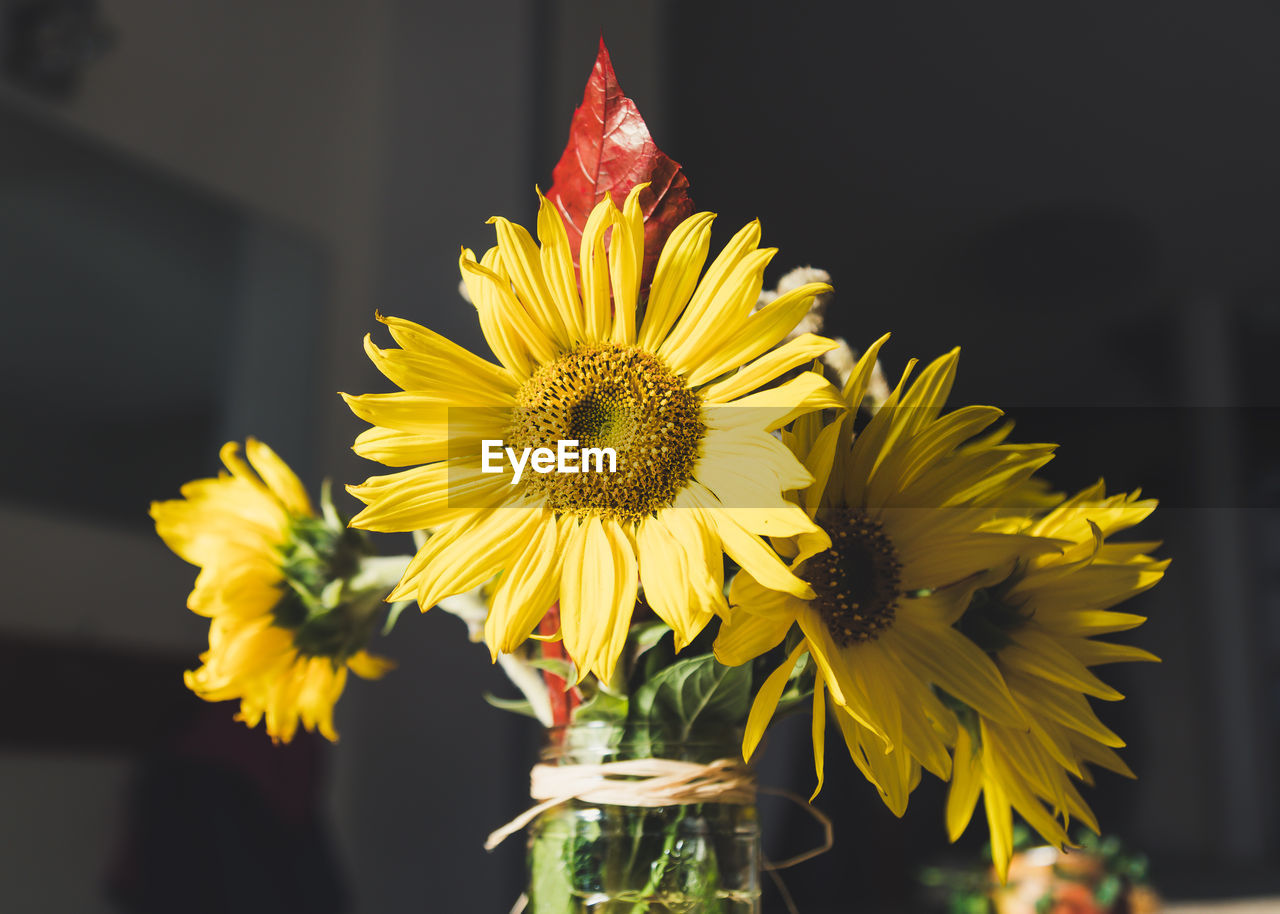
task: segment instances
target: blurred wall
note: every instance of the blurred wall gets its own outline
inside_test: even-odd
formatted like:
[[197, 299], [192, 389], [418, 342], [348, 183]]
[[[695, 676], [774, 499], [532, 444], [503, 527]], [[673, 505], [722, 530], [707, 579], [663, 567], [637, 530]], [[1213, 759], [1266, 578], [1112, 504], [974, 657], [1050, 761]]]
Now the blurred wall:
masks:
[[[212, 211], [245, 212], [248, 229], [229, 280], [244, 306], [231, 302], [212, 320], [239, 340], [225, 385], [219, 436], [285, 438], [285, 455], [302, 467], [331, 466], [350, 444], [348, 430], [340, 427], [336, 388], [356, 385], [364, 360], [357, 341], [372, 313], [384, 140], [391, 10], [382, 2], [319, 2], [298, 6], [114, 0], [103, 10], [115, 33], [114, 48], [96, 64], [78, 97], [55, 106], [5, 89], [3, 104], [66, 135], [67, 141], [171, 182], [178, 195]], [[140, 522], [123, 525], [71, 511], [0, 505], [0, 529], [7, 595], [0, 605], [3, 633], [57, 639], [102, 649], [185, 656], [193, 666], [206, 627], [182, 607], [195, 574], [143, 528], [146, 502], [133, 506]], [[0, 845], [9, 849], [0, 868], [6, 907], [36, 911], [106, 911], [102, 888], [119, 846], [133, 760], [113, 749], [86, 752], [5, 750], [0, 759], [6, 814], [0, 821]], [[298, 290], [281, 288], [281, 265], [271, 237], [283, 238], [285, 251], [314, 247], [323, 257], [306, 311], [281, 311], [278, 303]], [[169, 315], [156, 314], [133, 344], [201, 350], [204, 322], [184, 319], [184, 302], [174, 302]], [[144, 464], [164, 455], [133, 452], [128, 437], [117, 439], [110, 455], [80, 453], [76, 474], [101, 474], [94, 484], [109, 487], [112, 459]], [[41, 312], [45, 332], [28, 343], [75, 328], [68, 312]], [[199, 464], [182, 468], [186, 479], [214, 471], [217, 453], [212, 448]], [[86, 374], [75, 382], [92, 403], [94, 379]], [[168, 270], [165, 252], [157, 248], [151, 269]], [[31, 307], [14, 297], [11, 285], [5, 311]], [[109, 351], [111, 339], [99, 337], [95, 345]], [[300, 373], [307, 363], [321, 366], [317, 373]], [[148, 270], [146, 260], [121, 268]], [[298, 352], [319, 349], [316, 359]]]
[[321, 342], [328, 376], [313, 393], [322, 428], [313, 445], [331, 453], [348, 448], [346, 432], [336, 428], [333, 392], [364, 358], [352, 342], [364, 331], [377, 282], [380, 196], [384, 170], [392, 59], [390, 55], [392, 4], [386, 0], [318, 0], [305, 4], [228, 4], [183, 0], [159, 4], [148, 0], [114, 0], [103, 7], [118, 36], [116, 45], [97, 65], [65, 116], [75, 126], [162, 169], [305, 233], [325, 249], [332, 267], [329, 301], [315, 303], [327, 335]]

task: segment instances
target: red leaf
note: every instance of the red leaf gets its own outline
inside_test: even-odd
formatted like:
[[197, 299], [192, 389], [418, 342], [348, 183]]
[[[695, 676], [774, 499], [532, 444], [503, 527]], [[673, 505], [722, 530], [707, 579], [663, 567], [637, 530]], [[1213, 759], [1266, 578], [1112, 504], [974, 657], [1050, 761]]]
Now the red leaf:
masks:
[[628, 192], [639, 183], [649, 182], [651, 186], [641, 193], [640, 201], [645, 220], [645, 254], [641, 284], [642, 294], [647, 291], [663, 243], [678, 224], [693, 213], [693, 203], [688, 193], [689, 181], [678, 164], [658, 149], [634, 102], [624, 94], [616, 78], [606, 46], [601, 38], [597, 59], [588, 80], [581, 105], [575, 110], [567, 145], [553, 172], [553, 184], [547, 195], [564, 219], [576, 266], [583, 228], [592, 209], [608, 192], [616, 206], [621, 206]]
[[[548, 688], [554, 726], [564, 726], [569, 723], [571, 714], [579, 703], [580, 697], [577, 688], [567, 689], [566, 680], [553, 672], [542, 670], [543, 676]], [[539, 634], [550, 637], [558, 633], [560, 626], [559, 605], [557, 601], [548, 611], [539, 623]], [[543, 657], [548, 659], [569, 660], [562, 641], [543, 641], [542, 648]]]

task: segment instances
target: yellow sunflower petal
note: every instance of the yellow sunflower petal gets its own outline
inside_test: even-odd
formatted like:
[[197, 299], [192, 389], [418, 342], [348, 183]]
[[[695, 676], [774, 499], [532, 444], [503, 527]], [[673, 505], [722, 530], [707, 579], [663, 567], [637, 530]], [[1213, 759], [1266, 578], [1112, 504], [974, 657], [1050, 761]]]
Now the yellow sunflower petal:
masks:
[[235, 441], [229, 441], [222, 446], [219, 453], [219, 458], [235, 479], [247, 486], [264, 494], [268, 491], [264, 483], [240, 454], [240, 444]]
[[849, 405], [856, 406], [861, 404], [866, 395], [867, 390], [874, 371], [879, 351], [889, 338], [891, 334], [885, 333], [870, 346], [860, 357], [846, 382], [842, 391], [842, 396]]
[[[360, 456], [392, 467], [404, 467], [444, 460], [448, 458], [455, 445], [449, 438], [433, 435], [412, 434], [375, 425], [357, 435], [352, 450]], [[482, 439], [475, 438], [471, 442], [478, 451]]]
[[279, 567], [267, 556], [249, 554], [225, 565], [220, 562], [208, 564], [198, 575], [187, 605], [192, 611], [205, 616], [228, 614], [247, 618], [269, 613], [279, 601], [283, 591], [283, 575]]
[[522, 544], [514, 559], [505, 570], [491, 601], [490, 610], [485, 622], [485, 640], [495, 661], [499, 652], [510, 653], [523, 643], [559, 596], [561, 585], [561, 539], [568, 522], [560, 522], [549, 512], [542, 513], [534, 531], [524, 533], [517, 538]]
[[[1014, 534], [970, 532], [946, 536], [922, 537], [898, 545], [898, 555], [904, 569], [902, 587], [907, 591], [940, 589], [988, 570], [1010, 568], [1019, 557], [1039, 551], [1056, 549], [1051, 541]], [[885, 527], [892, 527], [891, 520], [884, 520]]]
[[501, 439], [510, 419], [510, 407], [506, 405], [456, 407], [440, 401], [432, 395], [415, 391], [353, 395], [342, 394], [346, 403], [357, 416], [373, 425], [406, 433], [440, 439], [488, 437]]
[[543, 274], [541, 257], [538, 247], [526, 229], [501, 217], [493, 217], [488, 221], [495, 226], [500, 254], [519, 300], [527, 305], [531, 316], [542, 331], [562, 350], [567, 349], [570, 343], [570, 336], [565, 324], [562, 311], [549, 289]]
[[1013, 851], [1013, 832], [1012, 809], [1003, 789], [998, 783], [987, 781], [984, 786], [984, 803], [990, 836], [992, 860], [1001, 884], [1006, 883], [1008, 878], [1008, 867]]
[[506, 507], [480, 513], [468, 522], [456, 524], [429, 538], [407, 568], [402, 584], [388, 597], [392, 600], [403, 599], [414, 593], [423, 611], [439, 604], [445, 598], [472, 590], [495, 576], [513, 559], [513, 553], [542, 527], [549, 515], [540, 509]]
[[884, 650], [874, 642], [853, 645], [844, 650], [833, 641], [829, 630], [819, 614], [806, 605], [797, 616], [796, 620], [801, 627], [809, 647], [809, 651], [836, 704], [862, 727], [875, 734], [884, 746], [890, 749], [894, 746], [879, 722], [876, 708], [852, 673], [852, 666], [858, 662], [864, 653]]
[[1080, 736], [1071, 743], [1075, 754], [1081, 761], [1095, 764], [1128, 778], [1133, 779], [1137, 777], [1129, 766], [1113, 750], [1102, 745], [1095, 740]]
[[347, 660], [348, 667], [360, 677], [369, 680], [380, 679], [396, 665], [392, 660], [372, 654], [364, 650], [359, 650]]
[[234, 675], [241, 671], [254, 671], [266, 669], [293, 656], [293, 636], [290, 631], [272, 624], [270, 619], [265, 617], [251, 624], [243, 626], [228, 640], [218, 659], [219, 665]]
[[615, 221], [609, 244], [609, 275], [613, 294], [614, 314], [612, 341], [619, 344], [632, 344], [636, 338], [636, 311], [644, 254], [644, 217], [640, 207], [639, 196], [650, 185], [646, 182], [637, 185], [630, 190]]
[[348, 492], [368, 505], [352, 519], [350, 526], [380, 532], [396, 532], [432, 529], [459, 517], [465, 517], [511, 500], [511, 487], [505, 475], [482, 472], [478, 465], [438, 463], [367, 480], [363, 485], [348, 486]]
[[[656, 353], [665, 359], [678, 371], [680, 367], [672, 362], [670, 356], [698, 332], [708, 312], [722, 313], [731, 298], [739, 297], [744, 299], [750, 296], [750, 272], [745, 275], [745, 288], [721, 290], [742, 259], [755, 250], [760, 239], [760, 226], [756, 220], [740, 229], [708, 268], [675, 326], [662, 342]], [[748, 309], [754, 300], [747, 302]], [[762, 274], [763, 262], [759, 268]]]
[[1002, 412], [994, 407], [968, 406], [956, 410], [932, 423], [913, 437], [883, 464], [883, 470], [877, 477], [878, 486], [873, 488], [869, 498], [873, 504], [889, 504], [893, 493], [890, 489], [907, 490], [923, 471], [941, 461], [951, 458], [959, 447], [999, 418]]
[[743, 529], [757, 535], [775, 537], [792, 537], [806, 534], [825, 535], [799, 506], [782, 498], [776, 487], [771, 490], [761, 485], [759, 476], [754, 477], [727, 469], [731, 464], [708, 461], [699, 474], [699, 481], [709, 489], [721, 503], [721, 511]]
[[824, 783], [825, 737], [826, 715], [824, 696], [824, 682], [819, 678], [815, 683], [814, 688], [811, 727], [811, 734], [814, 756], [816, 780], [816, 787], [808, 801], [811, 802], [819, 795]]
[[904, 734], [904, 712], [899, 691], [919, 691], [911, 689], [910, 680], [913, 674], [908, 672], [880, 644], [870, 643], [853, 648], [833, 658], [832, 662], [846, 668], [858, 687], [859, 694], [866, 696], [866, 703], [858, 709], [876, 725], [877, 732], [882, 734], [885, 744], [884, 751], [904, 754], [908, 751]]
[[[201, 565], [263, 554], [282, 539], [288, 520], [280, 506], [270, 502], [265, 505], [268, 519], [274, 517], [274, 523], [259, 523], [256, 517], [246, 515], [215, 499], [194, 501], [189, 496], [186, 501], [174, 500], [151, 503], [150, 514], [156, 525], [157, 532], [171, 550], [190, 563]], [[252, 504], [246, 510], [257, 512], [262, 505]], [[190, 487], [184, 487], [184, 492], [191, 492]]]
[[310, 499], [304, 486], [289, 466], [266, 444], [250, 436], [246, 442], [246, 454], [251, 465], [274, 495], [294, 516], [303, 517], [314, 515]]
[[960, 351], [958, 347], [927, 365], [901, 399], [900, 406], [904, 413], [902, 421], [894, 423], [894, 430], [904, 439], [911, 439], [922, 429], [937, 418], [953, 386]]
[[899, 414], [897, 408], [908, 379], [917, 361], [913, 359], [907, 362], [898, 384], [854, 440], [848, 459], [842, 503], [853, 507], [868, 507], [866, 493], [872, 481], [876, 468], [888, 452], [886, 445]]
[[992, 719], [1015, 727], [1023, 725], [1023, 714], [1010, 694], [1008, 688], [991, 659], [971, 641], [955, 629], [921, 625], [904, 613], [892, 628], [881, 636], [881, 641], [892, 645], [892, 649], [908, 658], [921, 674], [955, 697]]
[[1107, 701], [1121, 700], [1123, 695], [1102, 681], [1056, 639], [1044, 633], [1024, 627], [1011, 634], [1014, 643], [1000, 651], [1001, 664], [1013, 670], [1048, 680]]
[[1125, 746], [1124, 741], [1100, 721], [1084, 696], [1080, 692], [1058, 686], [1035, 677], [1024, 674], [1010, 672], [1006, 675], [1011, 688], [1035, 713], [1059, 722], [1109, 747], [1118, 748]]
[[510, 284], [492, 269], [476, 261], [473, 252], [464, 248], [459, 259], [459, 266], [470, 297], [476, 308], [486, 340], [494, 353], [507, 368], [521, 378], [529, 377], [535, 364], [552, 361], [558, 352], [553, 339], [536, 325], [532, 317], [511, 290]]
[[815, 516], [821, 504], [836, 459], [836, 449], [842, 439], [842, 425], [848, 420], [843, 416], [823, 427], [816, 437], [805, 458], [805, 467], [813, 475], [813, 482], [802, 492], [802, 506], [811, 518]]
[[875, 786], [886, 805], [895, 816], [902, 817], [905, 813], [911, 792], [917, 782], [916, 773], [918, 769], [907, 753], [899, 749], [886, 751], [883, 741], [842, 709], [836, 709], [834, 713], [851, 756], [862, 773]]
[[974, 743], [967, 729], [961, 727], [958, 731], [949, 790], [946, 803], [946, 823], [949, 841], [955, 842], [962, 834], [970, 821], [982, 788], [980, 749]]
[[579, 260], [584, 318], [584, 333], [587, 341], [600, 342], [608, 340], [611, 334], [611, 312], [610, 289], [604, 243], [604, 232], [614, 223], [617, 212], [608, 194], [595, 206], [589, 216], [582, 235]]
[[790, 370], [811, 362], [837, 345], [834, 341], [811, 333], [805, 333], [749, 361], [733, 374], [704, 388], [702, 394], [706, 403], [725, 403], [746, 395]]
[[812, 598], [814, 593], [811, 587], [792, 573], [777, 555], [756, 535], [748, 531], [729, 512], [725, 511], [714, 496], [697, 483], [693, 483], [677, 497], [676, 507], [686, 504], [703, 510], [714, 525], [725, 553], [765, 586], [807, 599]]
[[[1083, 609], [1104, 610], [1152, 587], [1162, 579], [1168, 562], [1103, 566], [1095, 562], [1087, 567], [1054, 581], [1052, 587], [1041, 587], [1039, 578], [1030, 578], [1014, 586], [1010, 593], [1022, 598], [1034, 590], [1037, 611], [1045, 615], [1047, 624], [1057, 629], [1067, 626], [1079, 626], [1073, 629], [1080, 634], [1102, 634], [1110, 624], [1126, 625], [1134, 619], [1118, 613], [1083, 613]], [[1090, 625], [1098, 627], [1093, 631], [1088, 630]]]
[[[417, 378], [410, 386], [419, 387], [417, 380], [425, 382], [420, 387], [432, 389], [449, 380], [467, 378], [467, 389], [483, 391], [497, 402], [514, 393], [518, 385], [517, 380], [508, 369], [491, 363], [437, 333], [411, 321], [378, 314], [377, 319], [386, 325], [393, 338], [402, 349], [413, 356], [412, 360], [400, 360], [398, 370], [404, 379]], [[404, 388], [395, 378], [390, 378]]]
[[364, 350], [376, 368], [402, 390], [415, 392], [443, 405], [467, 407], [513, 404], [509, 372], [464, 352], [470, 358], [460, 359], [444, 354], [447, 350], [428, 341], [423, 348], [403, 349], [382, 349], [374, 344], [370, 335], [365, 334]]
[[768, 676], [760, 688], [753, 702], [745, 729], [743, 745], [743, 759], [749, 761], [759, 744], [773, 716], [797, 661], [805, 649], [803, 640], [791, 652], [783, 663]]
[[928, 467], [908, 486], [890, 496], [885, 504], [891, 507], [898, 506], [949, 507], [955, 505], [994, 505], [998, 507], [1011, 507], [1000, 502], [1053, 457], [1054, 445], [1022, 445], [968, 455], [956, 460], [938, 462]]
[[1137, 646], [1092, 640], [1070, 638], [1072, 639], [1062, 639], [1065, 646], [1086, 666], [1091, 666], [1117, 662], [1162, 662], [1160, 658], [1152, 653]]
[[[695, 320], [689, 314], [702, 303], [700, 293], [696, 293], [685, 316], [673, 331], [673, 337], [685, 334], [678, 345], [670, 338], [660, 352], [675, 371], [682, 375], [700, 374], [709, 362], [718, 360], [732, 341], [753, 317], [752, 310], [758, 302], [763, 283], [764, 270], [777, 251], [774, 247], [749, 251], [733, 268], [715, 294], [705, 300], [706, 305]], [[705, 381], [717, 375], [701, 374]], [[723, 369], [727, 371], [738, 366], [739, 362]]]
[[679, 224], [668, 239], [659, 256], [638, 341], [640, 346], [647, 351], [656, 352], [672, 326], [683, 311], [698, 284], [699, 274], [708, 256], [711, 227], [715, 214], [703, 212], [692, 215]]
[[539, 210], [537, 220], [538, 237], [541, 244], [540, 256], [544, 278], [550, 293], [558, 305], [561, 317], [571, 344], [580, 343], [584, 338], [582, 306], [578, 291], [577, 277], [571, 248], [563, 222], [555, 206], [538, 190]]
[[265, 706], [265, 728], [274, 741], [286, 743], [290, 742], [296, 733], [299, 722], [297, 703], [297, 697], [303, 685], [303, 678], [299, 669], [300, 663], [295, 663], [289, 672], [276, 678], [269, 689]]
[[662, 511], [658, 516], [670, 532], [673, 541], [681, 545], [686, 554], [691, 603], [689, 611], [696, 618], [707, 613], [723, 615], [727, 612], [724, 590], [723, 571], [724, 567], [722, 546], [713, 524], [700, 509], [685, 505], [680, 507]]
[[691, 358], [698, 358], [699, 366], [688, 373], [690, 384], [696, 386], [714, 379], [755, 359], [782, 341], [796, 326], [808, 311], [814, 297], [830, 291], [832, 287], [823, 283], [810, 283], [782, 295], [746, 319], [738, 330], [718, 345], [709, 341], [703, 343]]
[[720, 663], [727, 666], [739, 666], [767, 652], [783, 642], [794, 621], [786, 615], [759, 615], [743, 609], [731, 610], [727, 618], [723, 620], [714, 643], [714, 654]]
[[[745, 427], [722, 429], [713, 427], [708, 430], [702, 442], [702, 455], [693, 472], [696, 479], [703, 467], [713, 472], [723, 467], [740, 474], [742, 465], [749, 466], [759, 479], [758, 487], [772, 490], [772, 494], [784, 491], [803, 489], [813, 483], [814, 478], [807, 466], [797, 459], [796, 455], [777, 438], [761, 430]], [[728, 504], [744, 507], [755, 506], [752, 500], [737, 502], [721, 500]]]
[[560, 610], [565, 649], [577, 665], [579, 678], [593, 671], [603, 682], [609, 682], [623, 646], [636, 598], [638, 579], [634, 548], [618, 525], [593, 516], [568, 533], [564, 568], [580, 569], [580, 573], [564, 574], [561, 585]]
[[814, 372], [805, 372], [782, 384], [738, 399], [729, 404], [721, 405], [706, 411], [708, 422], [718, 428], [727, 429], [747, 427], [773, 431], [787, 424], [800, 415], [820, 409], [845, 410], [845, 404], [833, 386], [826, 379]]
[[340, 696], [346, 681], [347, 669], [344, 665], [334, 669], [333, 661], [326, 657], [314, 657], [301, 666], [299, 674], [300, 684], [296, 699], [297, 713], [307, 731], [312, 732], [317, 730], [329, 740], [336, 741], [338, 736], [333, 724], [334, 705]]
[[675, 647], [678, 652], [695, 638], [715, 614], [698, 599], [690, 577], [688, 553], [661, 516], [652, 516], [644, 519], [638, 527], [636, 537], [640, 573], [646, 601], [663, 621], [675, 631]]

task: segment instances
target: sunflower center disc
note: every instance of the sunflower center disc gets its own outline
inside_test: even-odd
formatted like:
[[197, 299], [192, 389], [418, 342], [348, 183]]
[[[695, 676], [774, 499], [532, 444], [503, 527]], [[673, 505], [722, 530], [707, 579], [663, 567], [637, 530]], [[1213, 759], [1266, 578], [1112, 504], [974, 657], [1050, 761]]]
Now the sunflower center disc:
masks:
[[515, 448], [556, 448], [560, 440], [577, 440], [580, 448], [613, 448], [616, 453], [616, 471], [597, 472], [526, 474], [528, 492], [546, 497], [548, 507], [558, 513], [595, 514], [633, 521], [672, 504], [677, 493], [690, 481], [705, 428], [701, 418], [701, 398], [655, 356], [630, 346], [611, 344], [587, 344], [556, 361], [540, 367], [521, 389], [508, 439]]
[[840, 508], [824, 514], [818, 520], [832, 538], [833, 547], [805, 561], [801, 576], [811, 583], [816, 593], [812, 604], [821, 614], [834, 640], [841, 646], [873, 640], [893, 623], [900, 593], [901, 564], [892, 543], [879, 524], [858, 511]]

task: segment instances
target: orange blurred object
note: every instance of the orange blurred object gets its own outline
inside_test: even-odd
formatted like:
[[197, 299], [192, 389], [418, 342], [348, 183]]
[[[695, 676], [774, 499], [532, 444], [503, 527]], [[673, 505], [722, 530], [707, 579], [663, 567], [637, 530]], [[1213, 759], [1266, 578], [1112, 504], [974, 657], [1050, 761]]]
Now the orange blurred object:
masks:
[[1018, 853], [1010, 861], [1008, 884], [994, 888], [991, 898], [996, 914], [1156, 914], [1161, 908], [1159, 897], [1148, 885], [1128, 883], [1109, 902], [1099, 902], [1098, 893], [1108, 875], [1103, 859], [1085, 848], [1064, 852], [1050, 846], [1040, 846]]

